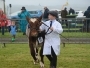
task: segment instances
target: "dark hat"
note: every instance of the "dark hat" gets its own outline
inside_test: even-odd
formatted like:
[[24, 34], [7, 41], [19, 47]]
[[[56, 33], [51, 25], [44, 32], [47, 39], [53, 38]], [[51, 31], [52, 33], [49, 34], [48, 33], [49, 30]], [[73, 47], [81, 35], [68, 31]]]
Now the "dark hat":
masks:
[[57, 18], [58, 16], [58, 15], [57, 11], [49, 11], [49, 14]]
[[26, 10], [26, 8], [24, 7], [22, 7], [21, 10]]

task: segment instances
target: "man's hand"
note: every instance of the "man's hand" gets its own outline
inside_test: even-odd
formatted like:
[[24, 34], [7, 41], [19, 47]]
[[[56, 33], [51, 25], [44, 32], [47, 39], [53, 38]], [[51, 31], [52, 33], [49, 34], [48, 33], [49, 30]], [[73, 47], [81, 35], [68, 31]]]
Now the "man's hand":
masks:
[[55, 29], [52, 27], [49, 29], [53, 31]]

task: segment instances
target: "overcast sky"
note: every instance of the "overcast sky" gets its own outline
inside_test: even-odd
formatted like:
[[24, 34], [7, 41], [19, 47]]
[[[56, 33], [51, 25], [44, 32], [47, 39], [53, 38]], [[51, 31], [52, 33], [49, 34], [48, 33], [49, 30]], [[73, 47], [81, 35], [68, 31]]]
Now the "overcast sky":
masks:
[[[50, 5], [48, 6], [52, 5], [51, 6], [57, 5], [61, 5], [65, 4], [65, 3], [67, 0], [6, 0], [6, 4], [9, 5], [7, 4], [20, 5], [39, 5], [40, 4], [45, 6], [46, 5]], [[72, 5], [81, 6], [88, 5], [86, 6], [90, 5], [90, 0], [68, 0], [69, 3], [69, 5]]]
[[[12, 4], [12, 6], [13, 8], [12, 8], [12, 12], [19, 11], [21, 9], [22, 6], [25, 6], [27, 10], [33, 10], [33, 9], [43, 9], [44, 6], [47, 6], [49, 9], [60, 9], [61, 10], [62, 6], [67, 2], [67, 0], [6, 0], [5, 4], [6, 3], [6, 6], [9, 6], [9, 4]], [[90, 6], [90, 0], [68, 0], [69, 5], [68, 6], [64, 6], [64, 7], [67, 7], [67, 9], [70, 9], [70, 7], [76, 10], [81, 10], [84, 11], [87, 10], [88, 6]], [[41, 4], [39, 5], [39, 4]], [[28, 6], [27, 6], [28, 5]], [[35, 5], [35, 6], [34, 6]], [[40, 6], [41, 5], [41, 6]]]

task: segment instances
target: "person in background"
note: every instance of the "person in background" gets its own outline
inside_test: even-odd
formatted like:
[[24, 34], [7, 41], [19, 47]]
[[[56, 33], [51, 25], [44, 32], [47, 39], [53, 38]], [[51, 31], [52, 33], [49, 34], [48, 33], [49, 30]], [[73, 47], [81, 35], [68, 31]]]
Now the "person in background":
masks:
[[[0, 23], [0, 33], [1, 31], [1, 21]], [[2, 11], [0, 8], [0, 13]]]
[[[56, 13], [58, 12], [53, 11], [49, 11], [49, 17], [48, 15], [49, 21], [43, 22], [47, 25], [46, 27], [43, 23], [40, 27], [40, 30], [43, 31], [45, 31], [46, 32], [44, 46], [43, 51], [43, 55], [47, 55], [46, 56], [50, 62], [50, 68], [57, 68], [57, 55], [59, 55], [60, 51], [60, 35], [63, 31], [61, 24], [56, 20], [58, 14]], [[47, 27], [48, 26], [50, 27]]]
[[[20, 19], [26, 19], [27, 15], [29, 17], [31, 17], [29, 12], [27, 11], [25, 7], [22, 7], [21, 11], [22, 12], [18, 14], [18, 17], [20, 17]], [[26, 35], [26, 27], [28, 24], [27, 20], [20, 20], [20, 28], [23, 33], [23, 35]]]
[[49, 9], [46, 7], [44, 7], [44, 9], [43, 20], [46, 21], [48, 20], [48, 17], [49, 13], [48, 15]]
[[59, 17], [59, 12], [56, 10], [55, 10], [58, 15], [57, 14], [56, 20], [60, 22]]
[[0, 23], [0, 33], [1, 31], [1, 21]]
[[[64, 10], [61, 11], [61, 17], [63, 18], [67, 18], [68, 12], [67, 13], [67, 8], [65, 6]], [[68, 27], [68, 23], [67, 20], [61, 20], [63, 21], [61, 22], [65, 22], [67, 27]], [[62, 23], [62, 24], [63, 24], [64, 23]]]
[[75, 10], [71, 8], [70, 7], [69, 14], [70, 15], [75, 14]]
[[[86, 27], [87, 32], [90, 32], [90, 20], [87, 20], [85, 24], [84, 22], [84, 26]], [[84, 16], [86, 16], [86, 18], [90, 18], [90, 5], [86, 11], [85, 10]]]
[[7, 20], [8, 24], [7, 22], [8, 31], [10, 32], [11, 22], [11, 20]]
[[0, 10], [0, 21], [2, 33], [3, 36], [5, 32], [5, 27], [7, 23], [7, 19], [5, 14], [4, 14], [2, 10]]
[[[11, 36], [12, 34], [12, 40], [11, 38], [12, 42], [15, 41], [16, 31], [16, 29], [15, 20], [12, 20], [11, 23], [11, 25], [9, 29], [10, 31]], [[13, 19], [14, 19], [14, 18], [13, 17]]]

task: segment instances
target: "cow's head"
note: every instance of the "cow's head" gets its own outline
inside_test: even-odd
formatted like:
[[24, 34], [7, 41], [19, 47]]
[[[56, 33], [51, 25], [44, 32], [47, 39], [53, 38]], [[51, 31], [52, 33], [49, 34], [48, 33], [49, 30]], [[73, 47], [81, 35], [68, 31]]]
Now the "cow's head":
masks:
[[37, 37], [39, 32], [39, 28], [41, 24], [41, 22], [42, 16], [39, 18], [28, 18], [27, 16], [27, 20], [30, 25], [30, 34], [28, 34], [32, 37]]

